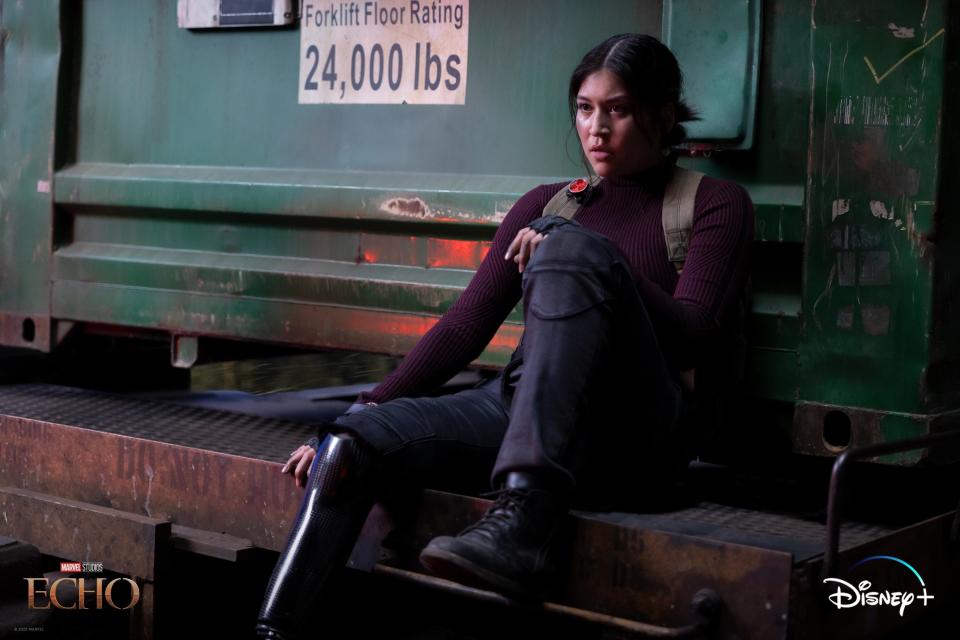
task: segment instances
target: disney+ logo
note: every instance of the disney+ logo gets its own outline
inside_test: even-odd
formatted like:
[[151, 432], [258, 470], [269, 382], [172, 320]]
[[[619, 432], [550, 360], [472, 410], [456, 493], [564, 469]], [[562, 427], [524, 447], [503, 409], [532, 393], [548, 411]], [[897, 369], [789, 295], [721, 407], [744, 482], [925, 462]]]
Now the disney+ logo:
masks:
[[881, 555], [868, 557], [856, 563], [851, 570], [867, 562], [879, 560], [885, 560], [899, 563], [909, 569], [916, 577], [919, 582], [920, 590], [916, 592], [907, 591], [871, 590], [871, 583], [865, 580], [855, 585], [838, 578], [824, 578], [824, 583], [833, 583], [837, 584], [837, 590], [828, 595], [828, 600], [839, 609], [844, 609], [860, 606], [888, 606], [899, 607], [899, 615], [903, 617], [905, 608], [917, 601], [921, 601], [926, 608], [928, 600], [932, 600], [935, 596], [928, 594], [926, 586], [920, 574], [908, 563], [898, 557]]

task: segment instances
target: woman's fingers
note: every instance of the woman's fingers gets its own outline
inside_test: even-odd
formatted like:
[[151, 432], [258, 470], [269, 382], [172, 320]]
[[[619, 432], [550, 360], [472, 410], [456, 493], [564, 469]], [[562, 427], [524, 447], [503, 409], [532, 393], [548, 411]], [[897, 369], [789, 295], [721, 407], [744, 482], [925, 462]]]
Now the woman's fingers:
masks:
[[281, 470], [282, 474], [288, 473], [295, 461], [299, 459], [299, 453], [302, 448], [290, 453], [290, 457], [284, 465]]
[[529, 259], [529, 249], [531, 236], [528, 232], [523, 237], [520, 249], [519, 249], [517, 262], [521, 273]]
[[535, 250], [539, 243], [546, 237], [532, 230], [528, 230], [531, 231], [524, 238], [518, 257], [519, 271], [522, 273], [525, 267], [532, 257]]
[[526, 265], [532, 257], [534, 251], [546, 236], [541, 234], [530, 228], [524, 228], [519, 231], [509, 246], [505, 256], [505, 260], [513, 259], [518, 265], [519, 271], [522, 273]]
[[316, 453], [311, 447], [307, 447], [308, 450], [304, 452], [301, 457], [294, 473], [296, 483], [298, 487], [302, 488], [306, 486], [307, 478], [312, 460], [315, 458]]
[[290, 457], [281, 470], [281, 473], [285, 473], [292, 472], [300, 458], [305, 448], [311, 448], [307, 445], [302, 445], [290, 454]]
[[539, 245], [546, 237], [545, 235], [537, 233], [531, 240], [530, 257], [532, 258], [533, 254]]
[[529, 242], [530, 233], [530, 229], [524, 229], [519, 236], [519, 244], [514, 260], [518, 265], [522, 266], [526, 261], [525, 252]]
[[298, 487], [305, 487], [311, 463], [316, 454], [315, 450], [308, 445], [303, 445], [294, 452], [281, 470], [281, 473], [290, 473]]
[[531, 229], [525, 228], [519, 230], [515, 237], [509, 246], [505, 256], [505, 260], [515, 259], [521, 245], [524, 236]]

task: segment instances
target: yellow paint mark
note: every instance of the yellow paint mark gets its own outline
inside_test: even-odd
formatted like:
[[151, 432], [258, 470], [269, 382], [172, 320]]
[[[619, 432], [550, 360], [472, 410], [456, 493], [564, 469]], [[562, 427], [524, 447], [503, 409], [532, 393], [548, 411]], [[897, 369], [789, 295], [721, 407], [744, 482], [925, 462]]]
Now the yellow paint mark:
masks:
[[945, 28], [941, 29], [919, 46], [909, 52], [905, 55], [884, 73], [878, 76], [877, 72], [875, 68], [868, 57], [864, 56], [864, 60], [876, 83], [878, 85], [891, 73], [904, 62], [911, 57], [925, 48], [945, 33]]

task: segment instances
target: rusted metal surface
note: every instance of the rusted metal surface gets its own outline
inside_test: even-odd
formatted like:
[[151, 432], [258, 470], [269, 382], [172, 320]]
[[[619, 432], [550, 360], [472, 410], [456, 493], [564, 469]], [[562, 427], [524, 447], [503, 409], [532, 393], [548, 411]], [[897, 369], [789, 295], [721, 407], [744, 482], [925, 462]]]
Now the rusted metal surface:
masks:
[[50, 332], [51, 320], [46, 314], [27, 315], [8, 313], [0, 313], [0, 344], [21, 346], [33, 348], [43, 351], [49, 351], [51, 347]]
[[[693, 505], [656, 513], [585, 513], [587, 517], [627, 528], [657, 530], [707, 538], [714, 540], [787, 552], [798, 562], [819, 556], [824, 552], [827, 529], [823, 523], [804, 514], [745, 508], [703, 501]], [[842, 523], [842, 550], [893, 533], [895, 527], [848, 520]]]
[[[569, 561], [550, 601], [557, 604], [666, 627], [682, 627], [695, 622], [689, 606], [698, 590], [712, 588], [720, 597], [724, 610], [718, 633], [753, 638], [785, 638], [792, 562], [790, 553], [675, 533], [627, 527], [581, 516], [571, 517]], [[435, 536], [454, 534], [481, 516], [491, 502], [446, 493], [427, 491], [410, 511], [417, 514], [414, 521], [402, 524], [406, 532], [395, 537], [393, 543], [402, 546], [395, 562], [403, 568], [418, 570], [413, 555]]]
[[103, 562], [108, 569], [150, 580], [155, 579], [164, 559], [170, 532], [170, 523], [165, 520], [147, 517], [57, 496], [7, 486], [0, 488], [0, 533], [34, 545], [43, 553], [78, 561]]
[[170, 540], [173, 547], [194, 554], [206, 556], [234, 562], [242, 562], [245, 557], [253, 552], [254, 548], [250, 540], [213, 532], [196, 529], [180, 525], [172, 525]]
[[[309, 425], [253, 417], [38, 385], [0, 389], [0, 484], [55, 495], [204, 530], [223, 533], [250, 540], [259, 547], [280, 550], [294, 518], [301, 494], [288, 475], [280, 474], [281, 463], [315, 431]], [[11, 412], [44, 417], [17, 417]]]
[[[960, 423], [960, 413], [955, 411], [929, 414], [908, 414], [805, 402], [800, 402], [795, 409], [792, 436], [793, 450], [798, 453], [815, 455], [834, 456], [853, 448], [878, 444], [909, 437], [916, 437], [951, 429]], [[870, 461], [874, 462], [909, 466], [930, 460], [940, 464], [960, 460], [960, 448], [956, 443], [937, 441], [929, 450], [897, 451], [884, 453], [871, 456]]]

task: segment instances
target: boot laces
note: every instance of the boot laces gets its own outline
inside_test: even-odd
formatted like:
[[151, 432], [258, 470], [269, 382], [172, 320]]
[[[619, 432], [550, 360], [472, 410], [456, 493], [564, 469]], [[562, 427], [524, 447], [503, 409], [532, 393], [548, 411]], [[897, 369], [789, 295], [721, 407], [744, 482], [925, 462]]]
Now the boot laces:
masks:
[[461, 535], [474, 530], [484, 531], [488, 533], [496, 532], [509, 523], [516, 513], [521, 511], [529, 494], [525, 489], [511, 488], [501, 490], [486, 494], [483, 496], [496, 496], [496, 501], [487, 511], [481, 519], [465, 529]]

